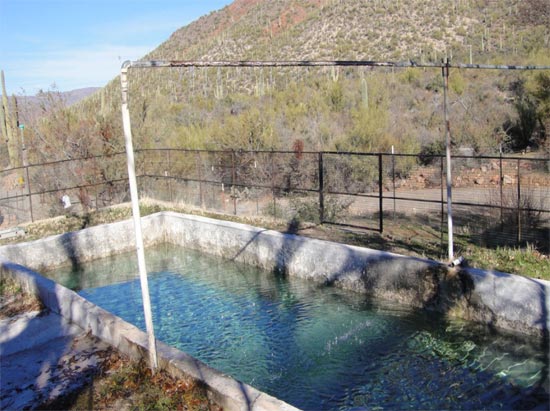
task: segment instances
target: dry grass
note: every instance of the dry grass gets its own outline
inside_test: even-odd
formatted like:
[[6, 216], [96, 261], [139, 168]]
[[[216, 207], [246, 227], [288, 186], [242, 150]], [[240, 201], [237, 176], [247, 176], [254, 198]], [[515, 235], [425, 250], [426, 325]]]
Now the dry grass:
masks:
[[11, 279], [2, 277], [0, 280], [0, 319], [10, 318], [23, 313], [33, 311], [42, 311], [44, 307], [40, 300], [33, 295], [26, 293], [17, 282]]
[[172, 377], [162, 370], [153, 374], [149, 368], [142, 362], [133, 361], [117, 353], [113, 352], [100, 373], [94, 378], [93, 382], [82, 390], [48, 403], [40, 405], [37, 409], [90, 410], [115, 410], [119, 411], [132, 410], [167, 410], [218, 411], [222, 409], [208, 399], [206, 388], [189, 379]]

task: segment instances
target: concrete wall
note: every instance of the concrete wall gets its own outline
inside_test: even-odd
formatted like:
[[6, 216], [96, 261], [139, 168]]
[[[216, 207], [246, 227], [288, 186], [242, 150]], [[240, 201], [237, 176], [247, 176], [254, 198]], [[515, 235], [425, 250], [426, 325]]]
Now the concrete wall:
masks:
[[169, 212], [164, 212], [165, 241], [272, 270], [284, 271], [290, 279], [298, 277], [363, 293], [370, 296], [390, 299], [411, 307], [439, 311], [451, 316], [484, 323], [490, 326], [544, 337], [547, 341], [550, 327], [550, 282], [505, 273], [469, 268], [452, 268], [431, 260], [404, 256], [375, 250], [297, 236], [230, 222]]
[[[412, 307], [444, 312], [451, 316], [483, 322], [492, 326], [542, 336], [548, 339], [550, 303], [550, 283], [509, 274], [465, 268], [453, 269], [431, 260], [403, 256], [385, 252], [286, 234], [242, 224], [168, 212], [161, 212], [141, 219], [145, 246], [165, 241], [271, 270], [283, 271], [290, 280], [300, 277], [322, 284], [350, 289], [374, 297], [387, 298]], [[69, 233], [23, 244], [0, 247], [0, 261], [9, 261], [38, 271], [64, 264], [76, 264], [92, 259], [130, 250], [135, 247], [132, 220], [90, 228], [74, 233]]]
[[[60, 266], [70, 264], [76, 264], [128, 251], [135, 250], [135, 241], [133, 219], [109, 224], [91, 227], [80, 231], [61, 234], [30, 242], [3, 246], [0, 247], [0, 260], [10, 261], [27, 267], [36, 271], [41, 272]], [[151, 245], [164, 241], [164, 232], [162, 224], [163, 216], [162, 214], [143, 218], [142, 225], [145, 246]]]
[[424, 307], [435, 297], [436, 287], [433, 277], [443, 276], [448, 269], [437, 262], [398, 255], [365, 248], [356, 247], [325, 241], [302, 237], [235, 223], [173, 213], [165, 213], [165, 240], [171, 243], [257, 266], [270, 271], [275, 270], [285, 273], [290, 279], [297, 277], [310, 280], [322, 284], [335, 286], [379, 297], [388, 297], [413, 307]]

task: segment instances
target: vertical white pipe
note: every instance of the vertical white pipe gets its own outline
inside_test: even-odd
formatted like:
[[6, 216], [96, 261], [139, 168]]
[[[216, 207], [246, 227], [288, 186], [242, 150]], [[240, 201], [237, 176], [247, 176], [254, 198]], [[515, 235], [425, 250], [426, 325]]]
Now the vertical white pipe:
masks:
[[122, 114], [127, 160], [128, 171], [135, 235], [139, 274], [142, 293], [142, 297], [146, 328], [148, 336], [149, 358], [150, 365], [153, 371], [158, 367], [156, 348], [156, 343], [153, 325], [151, 305], [148, 284], [143, 242], [137, 185], [135, 170], [134, 152], [132, 139], [130, 117], [128, 105], [128, 89], [127, 72], [131, 62], [128, 61], [122, 64], [121, 75], [122, 103]]
[[452, 191], [451, 158], [451, 146], [450, 125], [448, 117], [448, 106], [447, 101], [449, 70], [449, 61], [448, 58], [442, 67], [442, 71], [444, 83], [444, 116], [446, 135], [446, 174], [447, 196], [448, 233], [448, 253], [449, 263], [454, 260], [453, 226], [452, 207]]

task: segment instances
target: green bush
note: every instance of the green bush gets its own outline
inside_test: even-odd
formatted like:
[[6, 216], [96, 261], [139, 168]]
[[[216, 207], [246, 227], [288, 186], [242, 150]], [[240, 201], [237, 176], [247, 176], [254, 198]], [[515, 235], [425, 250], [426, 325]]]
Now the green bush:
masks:
[[420, 154], [418, 158], [420, 163], [425, 166], [430, 165], [434, 162], [437, 157], [445, 154], [446, 147], [444, 141], [436, 141], [426, 145], [421, 148]]

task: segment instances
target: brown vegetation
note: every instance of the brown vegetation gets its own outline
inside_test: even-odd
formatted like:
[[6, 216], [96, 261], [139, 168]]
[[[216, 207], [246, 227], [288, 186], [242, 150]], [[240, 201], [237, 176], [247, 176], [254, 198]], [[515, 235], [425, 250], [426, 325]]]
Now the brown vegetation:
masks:
[[175, 378], [161, 370], [154, 373], [142, 362], [133, 361], [113, 351], [105, 363], [100, 373], [94, 378], [93, 382], [82, 390], [60, 398], [52, 402], [39, 405], [36, 409], [91, 410], [117, 410], [124, 411], [128, 410], [201, 411], [221, 411], [221, 408], [208, 399], [205, 387], [189, 379]]
[[22, 289], [18, 283], [13, 280], [2, 277], [0, 279], [0, 319], [10, 318], [26, 312], [35, 311], [42, 311], [44, 307], [41, 301], [33, 295], [29, 294]]

